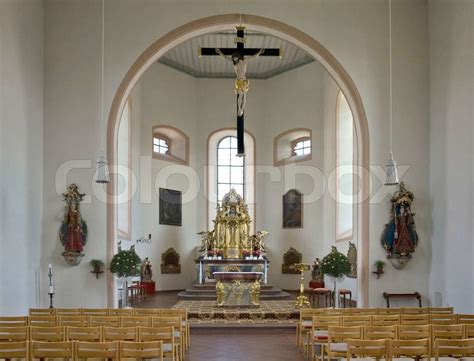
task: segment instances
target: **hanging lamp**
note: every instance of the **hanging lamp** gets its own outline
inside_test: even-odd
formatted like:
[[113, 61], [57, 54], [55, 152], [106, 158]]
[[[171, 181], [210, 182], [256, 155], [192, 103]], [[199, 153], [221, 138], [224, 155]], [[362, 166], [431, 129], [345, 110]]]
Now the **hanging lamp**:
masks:
[[95, 179], [95, 183], [110, 183], [110, 177], [107, 160], [104, 154], [104, 50], [105, 28], [105, 0], [102, 0], [102, 42], [101, 65], [101, 125], [101, 152], [97, 160]]
[[389, 109], [390, 127], [390, 152], [389, 157], [386, 164], [386, 176], [385, 185], [399, 185], [399, 178], [398, 173], [397, 164], [393, 157], [393, 132], [392, 128], [393, 128], [392, 93], [392, 0], [389, 0], [389, 58], [390, 96]]

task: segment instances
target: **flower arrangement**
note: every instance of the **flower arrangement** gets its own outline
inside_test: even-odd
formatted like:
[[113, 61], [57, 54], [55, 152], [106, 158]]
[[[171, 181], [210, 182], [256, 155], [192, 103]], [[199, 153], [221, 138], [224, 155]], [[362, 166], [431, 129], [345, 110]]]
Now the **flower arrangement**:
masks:
[[110, 267], [110, 271], [118, 277], [123, 278], [121, 277], [140, 276], [141, 261], [140, 257], [136, 253], [133, 245], [130, 250], [119, 250], [118, 253], [113, 256]]
[[248, 250], [243, 250], [242, 253], [243, 257], [245, 258], [250, 256], [251, 254], [252, 253]]
[[208, 257], [212, 257], [210, 258], [214, 257], [215, 254], [216, 256], [216, 251], [212, 250], [209, 250], [208, 253]]
[[259, 257], [261, 253], [259, 252], [261, 251], [256, 250], [254, 251], [253, 252], [253, 256], [255, 257]]
[[218, 249], [216, 252], [216, 254], [218, 257], [222, 257], [224, 255], [224, 251], [222, 249]]
[[339, 278], [345, 276], [351, 272], [351, 265], [347, 257], [343, 254], [337, 251], [337, 247], [332, 247], [332, 251], [328, 255], [324, 257], [322, 261], [321, 268], [322, 273], [335, 278]]

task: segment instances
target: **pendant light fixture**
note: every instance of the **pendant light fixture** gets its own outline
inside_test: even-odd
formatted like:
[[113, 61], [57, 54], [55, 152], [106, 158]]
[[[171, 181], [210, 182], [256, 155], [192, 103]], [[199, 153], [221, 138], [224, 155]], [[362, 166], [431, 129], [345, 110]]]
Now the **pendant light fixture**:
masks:
[[107, 160], [104, 154], [104, 49], [105, 27], [105, 0], [102, 0], [102, 42], [101, 65], [101, 114], [100, 118], [101, 122], [101, 152], [97, 160], [95, 179], [96, 183], [110, 183], [110, 178]]
[[399, 185], [399, 178], [398, 173], [397, 164], [393, 157], [393, 130], [392, 91], [392, 0], [389, 0], [389, 64], [389, 70], [390, 100], [389, 104], [390, 134], [390, 154], [386, 164], [386, 176], [385, 185]]

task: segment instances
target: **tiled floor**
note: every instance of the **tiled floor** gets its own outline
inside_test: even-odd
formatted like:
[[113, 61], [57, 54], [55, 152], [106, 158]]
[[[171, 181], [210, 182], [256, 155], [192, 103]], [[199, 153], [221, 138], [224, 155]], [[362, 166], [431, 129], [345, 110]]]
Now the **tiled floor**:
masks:
[[305, 358], [302, 353], [296, 346], [294, 333], [270, 334], [254, 334], [243, 331], [243, 334], [224, 334], [191, 334], [191, 346], [185, 359], [187, 361], [263, 361], [267, 360], [278, 361], [303, 361]]

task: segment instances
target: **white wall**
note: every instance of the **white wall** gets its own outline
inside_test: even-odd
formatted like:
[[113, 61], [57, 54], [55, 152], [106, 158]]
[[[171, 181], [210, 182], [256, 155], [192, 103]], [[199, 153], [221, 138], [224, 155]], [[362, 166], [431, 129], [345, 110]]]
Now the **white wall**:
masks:
[[435, 300], [435, 293], [440, 293], [436, 299], [443, 305], [454, 306], [457, 312], [472, 312], [474, 305], [474, 289], [472, 280], [474, 275], [473, 261], [474, 255], [474, 193], [473, 189], [474, 175], [474, 123], [473, 119], [474, 55], [474, 2], [469, 0], [448, 1], [444, 0], [430, 0], [430, 71], [431, 77], [430, 98], [431, 102], [430, 113], [431, 118], [430, 127], [430, 193], [429, 204], [431, 208], [432, 224], [432, 258], [430, 274], [430, 294]]
[[39, 266], [41, 246], [42, 195], [43, 172], [42, 166], [43, 128], [43, 11], [41, 2], [33, 0], [1, 0], [0, 5], [0, 195], [0, 281], [2, 292], [0, 292], [0, 314], [25, 314], [29, 307], [37, 306], [37, 271]]
[[[388, 154], [388, 2], [377, 0], [365, 0], [363, 6], [351, 0], [323, 1], [301, 0], [297, 2], [251, 1], [183, 1], [115, 0], [106, 2], [106, 109], [108, 110], [119, 83], [135, 59], [153, 42], [169, 31], [189, 21], [215, 14], [242, 12], [269, 17], [290, 24], [315, 37], [338, 59], [352, 77], [360, 92], [369, 121], [370, 159], [373, 165], [384, 165]], [[105, 258], [106, 242], [106, 210], [104, 205], [96, 201], [82, 209], [91, 231], [90, 242], [86, 247], [87, 257], [81, 266], [74, 268], [64, 266], [57, 237], [58, 217], [62, 204], [54, 190], [54, 179], [57, 167], [62, 161], [70, 159], [87, 159], [96, 162], [99, 125], [96, 117], [98, 107], [100, 36], [100, 4], [93, 0], [75, 1], [45, 0], [45, 135], [43, 269], [49, 261], [61, 267], [61, 276], [57, 281], [59, 288], [58, 302], [69, 305], [100, 306], [105, 304], [105, 278], [95, 281], [85, 265], [89, 257]], [[414, 205], [421, 242], [414, 259], [403, 271], [390, 271], [378, 282], [372, 277], [369, 284], [370, 304], [374, 306], [382, 304], [382, 292], [387, 290], [412, 291], [417, 290], [428, 295], [427, 274], [430, 261], [429, 240], [428, 191], [429, 157], [427, 0], [399, 0], [394, 3], [394, 103], [395, 115], [394, 150], [397, 162], [411, 167], [404, 179], [417, 198]], [[388, 216], [388, 197], [381, 203], [370, 206], [370, 263], [384, 256], [378, 239]], [[92, 170], [79, 170], [70, 174], [86, 193], [90, 193]], [[220, 114], [219, 124], [233, 125], [233, 106], [229, 104], [228, 113]], [[79, 299], [77, 290], [88, 289], [87, 296]], [[198, 200], [197, 206], [202, 208], [203, 200]], [[379, 184], [375, 182], [374, 193]], [[210, 117], [218, 116], [211, 112]]]

